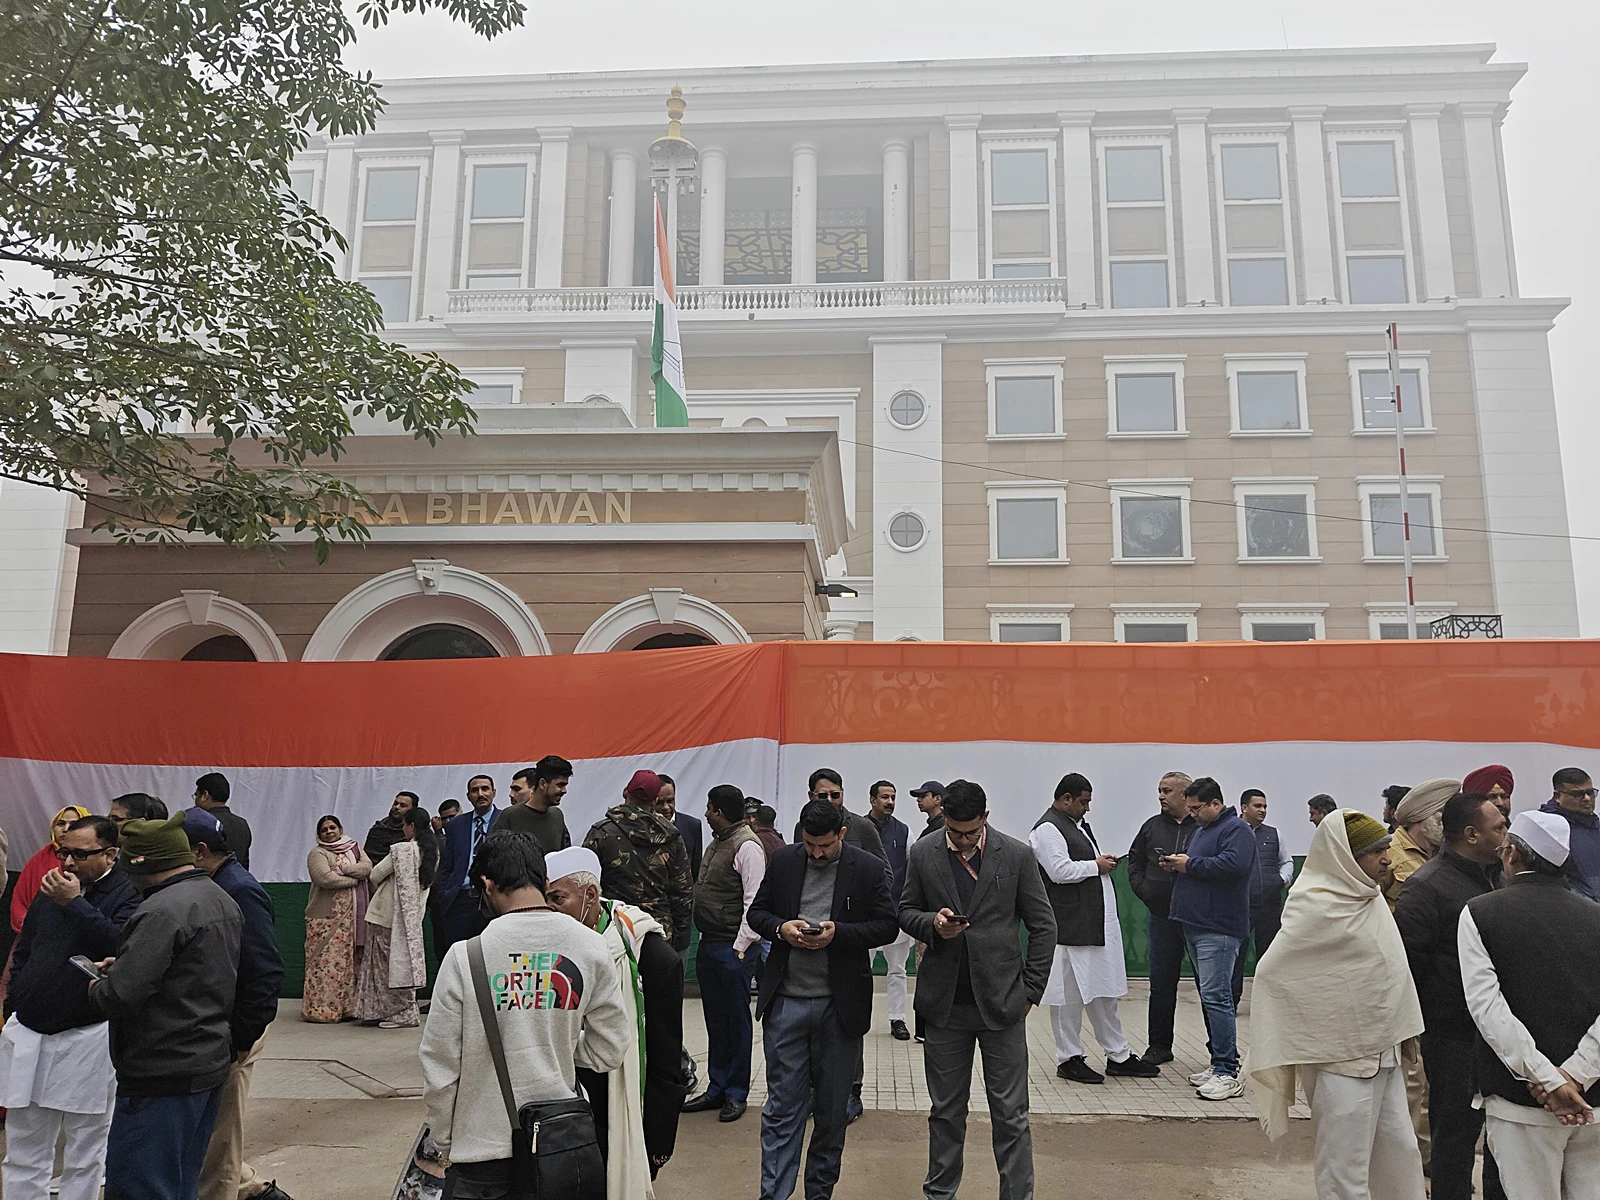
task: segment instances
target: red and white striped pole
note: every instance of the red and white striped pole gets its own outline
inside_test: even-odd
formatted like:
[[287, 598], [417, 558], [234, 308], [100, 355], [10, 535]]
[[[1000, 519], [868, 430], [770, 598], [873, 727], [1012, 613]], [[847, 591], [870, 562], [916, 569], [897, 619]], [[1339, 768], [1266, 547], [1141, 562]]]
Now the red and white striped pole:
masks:
[[1409, 502], [1408, 475], [1405, 445], [1402, 382], [1398, 345], [1397, 323], [1388, 325], [1386, 342], [1389, 375], [1395, 410], [1395, 432], [1398, 463], [1399, 504], [1402, 523], [1402, 556], [1405, 587], [1407, 640], [1417, 640], [1417, 625]]

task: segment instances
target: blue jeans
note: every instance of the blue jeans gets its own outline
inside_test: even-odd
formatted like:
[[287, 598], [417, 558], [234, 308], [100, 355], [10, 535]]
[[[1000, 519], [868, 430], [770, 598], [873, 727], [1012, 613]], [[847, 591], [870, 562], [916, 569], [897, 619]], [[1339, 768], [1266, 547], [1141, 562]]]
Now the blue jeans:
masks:
[[840, 1174], [854, 1066], [860, 1059], [862, 1038], [843, 1034], [831, 998], [799, 999], [778, 995], [763, 1019], [768, 1093], [761, 1120], [761, 1200], [788, 1200], [795, 1190], [808, 1116], [814, 1125], [806, 1159], [804, 1195], [809, 1200], [824, 1200], [831, 1196]]
[[223, 1086], [206, 1091], [177, 1096], [139, 1097], [117, 1096], [107, 1146], [105, 1200], [195, 1200], [206, 1151], [218, 1114]]
[[708, 1039], [707, 1094], [744, 1102], [749, 1094], [753, 1033], [750, 990], [755, 964], [753, 954], [741, 962], [736, 955], [731, 941], [708, 941], [703, 939], [698, 943], [697, 972]]
[[1195, 966], [1202, 1006], [1207, 1025], [1214, 1073], [1237, 1077], [1239, 1069], [1235, 1010], [1232, 986], [1232, 976], [1243, 939], [1222, 934], [1185, 927], [1184, 932], [1188, 951]]

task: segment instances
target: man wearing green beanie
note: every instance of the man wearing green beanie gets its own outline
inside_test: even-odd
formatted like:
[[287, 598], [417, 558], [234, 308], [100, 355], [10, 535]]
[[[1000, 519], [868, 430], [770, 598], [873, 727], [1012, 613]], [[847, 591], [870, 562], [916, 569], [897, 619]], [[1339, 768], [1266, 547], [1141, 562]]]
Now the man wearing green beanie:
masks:
[[230, 1026], [243, 924], [239, 906], [196, 865], [181, 810], [165, 820], [129, 820], [121, 831], [121, 862], [145, 899], [123, 928], [115, 957], [98, 964], [105, 975], [90, 986], [90, 997], [109, 1020], [117, 1093], [107, 1150], [105, 1200], [153, 1200], [170, 1197], [193, 1200], [233, 1055]]

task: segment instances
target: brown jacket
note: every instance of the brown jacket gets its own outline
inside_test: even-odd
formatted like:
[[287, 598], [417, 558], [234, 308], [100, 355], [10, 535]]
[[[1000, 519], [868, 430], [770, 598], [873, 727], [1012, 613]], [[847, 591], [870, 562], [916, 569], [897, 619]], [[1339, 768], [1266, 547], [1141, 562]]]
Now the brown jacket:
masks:
[[305, 914], [306, 919], [325, 919], [333, 916], [332, 904], [334, 892], [364, 885], [373, 868], [372, 862], [365, 857], [353, 864], [341, 854], [318, 844], [308, 853], [307, 868], [312, 882]]
[[1388, 877], [1382, 888], [1392, 912], [1396, 907], [1405, 881], [1429, 860], [1430, 856], [1416, 844], [1404, 828], [1397, 828], [1393, 835], [1388, 852], [1389, 864]]

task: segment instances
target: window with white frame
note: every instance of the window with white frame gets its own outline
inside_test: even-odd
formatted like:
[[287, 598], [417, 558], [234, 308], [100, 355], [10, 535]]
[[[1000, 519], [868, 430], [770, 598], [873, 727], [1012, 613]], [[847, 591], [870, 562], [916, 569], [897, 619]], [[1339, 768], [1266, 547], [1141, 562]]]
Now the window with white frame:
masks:
[[1244, 604], [1238, 605], [1241, 616], [1241, 635], [1243, 640], [1263, 642], [1291, 642], [1321, 640], [1326, 637], [1324, 616], [1327, 603], [1298, 605]]
[[1195, 604], [1119, 605], [1112, 606], [1115, 640], [1124, 643], [1191, 642], [1198, 640], [1197, 627], [1197, 613], [1200, 606]]
[[990, 438], [1045, 438], [1060, 437], [1062, 433], [1062, 379], [1063, 359], [1059, 358], [986, 360]]
[[321, 172], [319, 162], [299, 162], [291, 164], [288, 174], [290, 192], [304, 203], [314, 208], [317, 207]]
[[889, 543], [894, 549], [904, 552], [910, 552], [918, 549], [925, 543], [927, 536], [926, 524], [921, 516], [909, 510], [903, 510], [890, 517], [886, 530]]
[[[1404, 604], [1368, 603], [1366, 607], [1369, 624], [1369, 636], [1375, 640], [1410, 640]], [[1416, 640], [1428, 640], [1432, 638], [1431, 622], [1449, 616], [1455, 607], [1454, 602], [1429, 602], [1416, 605]]]
[[1346, 299], [1353, 304], [1405, 304], [1409, 298], [1410, 229], [1405, 192], [1402, 147], [1399, 133], [1376, 130], [1332, 134], [1333, 159], [1340, 210], [1336, 225], [1345, 266]]
[[1215, 165], [1225, 266], [1224, 282], [1226, 303], [1236, 306], [1281, 306], [1293, 303], [1293, 282], [1289, 264], [1290, 231], [1284, 172], [1286, 148], [1282, 134], [1239, 134], [1218, 137], [1215, 144]]
[[1188, 563], [1193, 562], [1190, 533], [1189, 499], [1191, 479], [1167, 480], [1110, 480], [1114, 538], [1113, 563]]
[[[1354, 428], [1357, 433], [1392, 433], [1395, 427], [1395, 405], [1387, 362], [1383, 355], [1347, 354], [1355, 423]], [[1407, 431], [1433, 432], [1428, 370], [1428, 358], [1425, 352], [1401, 355], [1401, 402]]]
[[462, 372], [474, 386], [466, 401], [474, 407], [493, 407], [520, 403], [524, 376], [524, 370], [520, 368], [500, 369], [469, 369]]
[[985, 141], [988, 185], [987, 237], [989, 276], [996, 279], [1039, 278], [1057, 275], [1055, 199], [1055, 143], [997, 138]]
[[[1364, 556], [1366, 560], [1400, 560], [1403, 556], [1405, 529], [1398, 480], [1391, 477], [1357, 479], [1363, 522]], [[1441, 476], [1409, 477], [1407, 488], [1411, 549], [1413, 560], [1443, 560], [1445, 556], [1443, 532], [1441, 528]]]
[[1310, 433], [1306, 395], [1306, 355], [1272, 356], [1245, 354], [1225, 356], [1225, 368], [1229, 384], [1233, 435], [1240, 436], [1306, 435]]
[[986, 484], [990, 530], [990, 562], [994, 565], [1021, 564], [1063, 564], [1067, 562], [1065, 538], [1066, 487], [1021, 485], [1005, 481]]
[[1236, 479], [1234, 483], [1240, 562], [1320, 562], [1316, 533], [1315, 479]]
[[1172, 302], [1172, 261], [1173, 223], [1170, 205], [1170, 143], [1164, 138], [1110, 138], [1099, 141], [1103, 246], [1107, 293], [1112, 308], [1167, 308]]
[[421, 247], [419, 224], [422, 165], [378, 160], [362, 164], [362, 191], [357, 253], [358, 279], [378, 300], [385, 324], [405, 323], [413, 320], [415, 284]]
[[1105, 358], [1108, 395], [1108, 430], [1111, 437], [1170, 437], [1187, 435], [1184, 402], [1184, 357], [1114, 356]]
[[463, 275], [464, 286], [472, 290], [521, 288], [525, 284], [531, 197], [529, 160], [486, 159], [475, 157], [469, 160]]
[[1065, 642], [1070, 640], [1070, 614], [1074, 606], [1070, 604], [988, 604], [987, 608], [990, 618], [991, 641], [1001, 643]]

